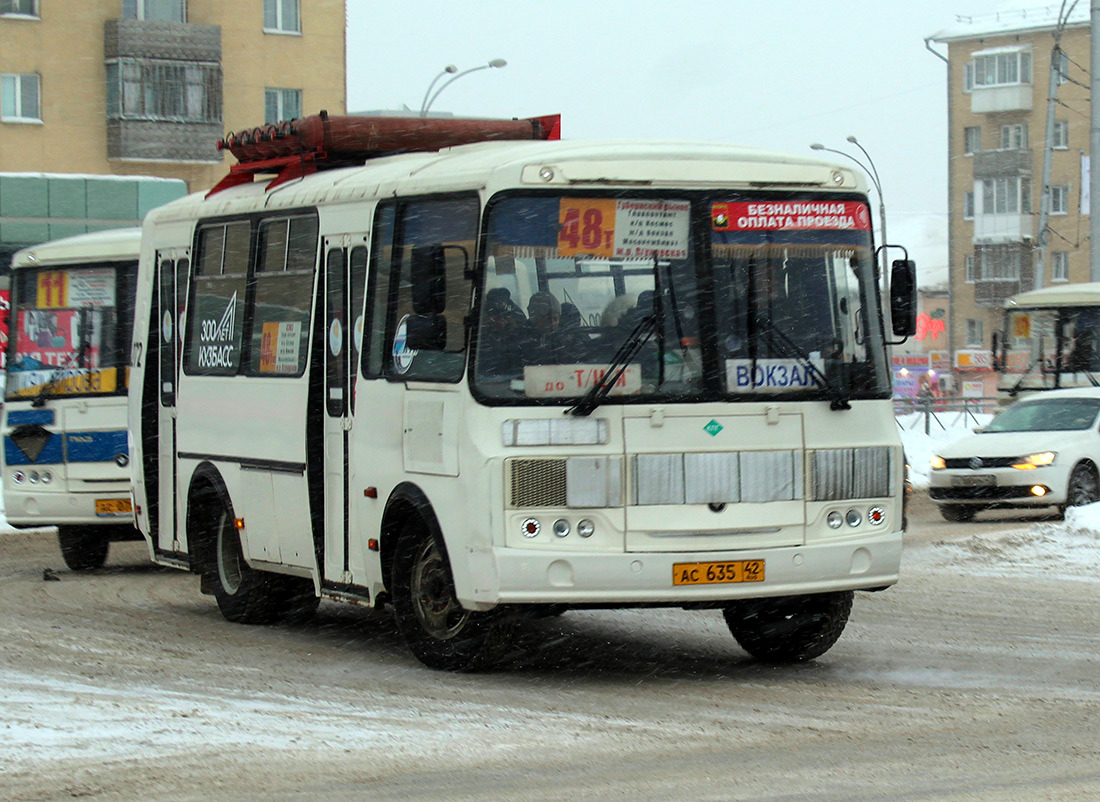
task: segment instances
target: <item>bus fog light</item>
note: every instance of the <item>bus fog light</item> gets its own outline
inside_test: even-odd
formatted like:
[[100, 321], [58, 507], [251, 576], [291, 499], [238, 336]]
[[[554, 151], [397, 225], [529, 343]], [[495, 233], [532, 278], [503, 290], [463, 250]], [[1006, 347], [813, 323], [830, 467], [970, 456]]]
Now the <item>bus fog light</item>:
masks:
[[867, 517], [868, 522], [873, 525], [881, 525], [885, 519], [885, 509], [880, 506], [873, 506], [868, 510]]
[[577, 534], [583, 538], [590, 538], [594, 533], [594, 523], [589, 519], [583, 519], [577, 523]]
[[524, 520], [521, 526], [521, 530], [523, 535], [528, 538], [534, 538], [541, 532], [541, 524], [537, 519], [529, 518]]
[[843, 517], [839, 511], [831, 511], [827, 517], [827, 522], [829, 527], [835, 529], [840, 528], [843, 522]]
[[851, 527], [858, 527], [862, 521], [862, 517], [859, 511], [855, 509], [850, 509], [846, 515], [846, 522]]
[[39, 475], [37, 471], [31, 471], [29, 475], [29, 482], [32, 484], [37, 484], [39, 481]]
[[560, 538], [563, 538], [569, 535], [571, 528], [569, 521], [565, 519], [557, 519], [553, 525], [553, 531], [556, 536]]
[[44, 471], [41, 475], [41, 482], [44, 484], [48, 484], [52, 482], [53, 478], [51, 471]]

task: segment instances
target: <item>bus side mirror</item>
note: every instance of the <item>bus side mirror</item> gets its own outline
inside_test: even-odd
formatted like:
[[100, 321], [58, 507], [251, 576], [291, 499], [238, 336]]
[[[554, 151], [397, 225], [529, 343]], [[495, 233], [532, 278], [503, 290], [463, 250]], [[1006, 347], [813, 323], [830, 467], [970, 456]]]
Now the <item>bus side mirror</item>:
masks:
[[439, 243], [425, 246], [416, 246], [412, 249], [410, 269], [412, 304], [415, 315], [440, 315], [446, 307], [446, 263], [444, 247]]
[[916, 334], [917, 300], [916, 263], [910, 259], [892, 261], [889, 290], [892, 330], [894, 335], [907, 337]]
[[408, 317], [406, 323], [406, 346], [410, 349], [420, 351], [441, 351], [446, 348], [447, 328], [446, 320], [442, 315], [434, 314], [415, 314]]

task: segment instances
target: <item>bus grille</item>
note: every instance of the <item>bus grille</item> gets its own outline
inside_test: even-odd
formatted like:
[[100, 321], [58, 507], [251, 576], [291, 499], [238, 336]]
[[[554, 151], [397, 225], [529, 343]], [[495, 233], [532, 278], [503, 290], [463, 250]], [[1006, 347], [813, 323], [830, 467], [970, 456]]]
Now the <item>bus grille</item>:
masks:
[[559, 459], [515, 459], [510, 461], [511, 489], [510, 506], [514, 508], [539, 507], [564, 507], [567, 502], [566, 461]]
[[891, 495], [895, 486], [890, 447], [865, 447], [861, 448], [821, 449], [811, 452], [810, 470], [812, 474], [811, 487], [813, 500], [821, 501], [883, 497]]

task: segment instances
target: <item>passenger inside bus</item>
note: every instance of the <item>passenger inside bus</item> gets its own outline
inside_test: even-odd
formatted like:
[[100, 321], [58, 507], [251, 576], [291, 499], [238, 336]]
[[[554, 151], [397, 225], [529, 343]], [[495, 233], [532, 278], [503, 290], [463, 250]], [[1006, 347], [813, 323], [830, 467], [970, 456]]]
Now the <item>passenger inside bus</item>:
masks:
[[1072, 372], [1079, 372], [1092, 371], [1100, 369], [1100, 351], [1097, 347], [1097, 339], [1100, 334], [1100, 312], [1092, 309], [1085, 309], [1078, 314], [1075, 321], [1072, 342], [1069, 353], [1067, 369]]

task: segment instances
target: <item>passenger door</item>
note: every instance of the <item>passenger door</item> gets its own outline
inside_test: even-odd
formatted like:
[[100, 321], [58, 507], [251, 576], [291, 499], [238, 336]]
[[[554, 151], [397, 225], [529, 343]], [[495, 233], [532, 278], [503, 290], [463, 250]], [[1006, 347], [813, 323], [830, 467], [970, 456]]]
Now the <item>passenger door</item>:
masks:
[[156, 263], [157, 303], [156, 307], [158, 336], [149, 338], [150, 347], [155, 346], [155, 353], [150, 353], [146, 370], [154, 371], [158, 378], [156, 426], [157, 476], [155, 485], [147, 484], [146, 492], [155, 504], [149, 515], [154, 527], [154, 545], [158, 552], [172, 553], [180, 550], [178, 538], [179, 524], [183, 511], [176, 489], [177, 479], [177, 445], [176, 422], [177, 389], [182, 357], [183, 324], [190, 267], [190, 248], [158, 252]]
[[325, 239], [325, 315], [324, 350], [325, 354], [324, 471], [325, 538], [323, 576], [329, 582], [350, 583], [349, 540], [352, 523], [349, 505], [349, 446], [359, 350], [362, 334], [362, 310], [367, 261], [366, 235], [347, 235]]

